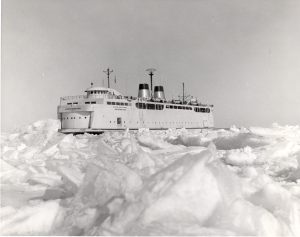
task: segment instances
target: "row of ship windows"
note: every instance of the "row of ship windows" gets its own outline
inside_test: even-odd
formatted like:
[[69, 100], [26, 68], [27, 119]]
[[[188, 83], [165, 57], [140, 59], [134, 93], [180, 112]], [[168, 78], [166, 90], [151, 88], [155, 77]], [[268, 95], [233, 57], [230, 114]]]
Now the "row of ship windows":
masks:
[[[159, 104], [155, 104], [147, 103], [148, 104], [142, 103], [136, 103], [136, 107], [140, 109], [157, 110], [163, 110], [164, 106], [164, 105]], [[192, 110], [192, 107], [181, 106], [173, 105], [166, 105], [166, 109], [179, 109], [188, 110]], [[108, 105], [116, 105], [125, 106], [129, 106], [133, 105], [131, 103], [113, 102], [108, 101], [107, 104]], [[208, 108], [206, 108], [194, 107], [194, 111], [197, 112], [206, 113], [210, 113], [210, 109]], [[85, 102], [85, 104], [96, 104], [96, 101], [92, 101], [90, 102]], [[78, 102], [74, 102], [73, 104], [78, 104]], [[67, 103], [68, 105], [72, 105], [72, 103]]]
[[[77, 117], [71, 117], [69, 118], [71, 119], [75, 119]], [[65, 119], [63, 120], [69, 119], [68, 117], [66, 117], [62, 119]], [[87, 117], [83, 117], [86, 119], [87, 119]], [[81, 117], [78, 118], [81, 119]]]
[[108, 101], [107, 104], [108, 105], [115, 105], [126, 106], [130, 106], [133, 104], [129, 103], [116, 102], [112, 102]]
[[[87, 101], [89, 102], [85, 102], [85, 104], [96, 104], [96, 101]], [[67, 105], [73, 105], [71, 104], [77, 105], [78, 103], [79, 102], [75, 102], [71, 103], [67, 103]]]
[[[136, 103], [136, 107], [140, 109], [159, 110], [163, 110], [164, 106], [164, 105], [159, 104], [155, 104], [147, 103], [148, 104], [142, 103]], [[166, 105], [166, 109], [176, 109], [189, 110], [193, 110], [192, 107], [183, 106], [171, 105]], [[210, 113], [210, 109], [209, 108], [205, 108], [195, 107], [194, 110], [196, 112], [206, 113]]]

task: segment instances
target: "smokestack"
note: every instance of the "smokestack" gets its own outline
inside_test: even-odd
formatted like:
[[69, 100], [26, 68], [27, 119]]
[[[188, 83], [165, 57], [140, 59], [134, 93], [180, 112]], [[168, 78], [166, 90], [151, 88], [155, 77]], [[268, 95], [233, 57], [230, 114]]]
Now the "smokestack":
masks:
[[163, 86], [155, 86], [154, 91], [154, 98], [156, 99], [160, 99], [165, 100], [165, 96]]
[[139, 84], [139, 88], [138, 95], [139, 98], [151, 98], [149, 89], [149, 85], [145, 83], [143, 84]]

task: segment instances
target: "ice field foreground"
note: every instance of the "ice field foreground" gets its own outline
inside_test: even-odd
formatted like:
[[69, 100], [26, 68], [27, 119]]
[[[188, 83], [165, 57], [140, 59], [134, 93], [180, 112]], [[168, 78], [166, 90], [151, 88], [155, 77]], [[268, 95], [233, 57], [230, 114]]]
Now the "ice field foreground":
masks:
[[108, 132], [98, 136], [89, 134], [73, 136], [58, 133], [59, 120], [43, 120], [19, 129], [12, 134], [1, 134], [1, 235], [8, 235], [300, 235], [300, 126], [280, 126], [274, 123], [271, 128], [262, 128], [238, 129], [233, 126], [229, 131], [223, 129], [214, 131], [184, 130], [151, 131], [143, 130], [132, 132]]

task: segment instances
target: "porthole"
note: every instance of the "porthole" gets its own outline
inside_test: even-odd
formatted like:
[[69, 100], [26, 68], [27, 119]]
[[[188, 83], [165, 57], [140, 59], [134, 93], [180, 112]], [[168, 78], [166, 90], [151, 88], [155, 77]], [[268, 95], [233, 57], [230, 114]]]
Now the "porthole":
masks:
[[86, 116], [85, 119], [87, 118]]

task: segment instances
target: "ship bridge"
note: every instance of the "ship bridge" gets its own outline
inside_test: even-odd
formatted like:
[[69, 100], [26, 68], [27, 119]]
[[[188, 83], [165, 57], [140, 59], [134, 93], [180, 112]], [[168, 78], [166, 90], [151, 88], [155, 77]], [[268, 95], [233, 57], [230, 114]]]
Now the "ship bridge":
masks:
[[[116, 90], [111, 88], [99, 87], [91, 87], [87, 89], [84, 91], [88, 93], [85, 95], [69, 96], [61, 97], [60, 99], [61, 101], [72, 100], [91, 99], [96, 99], [105, 98], [109, 99], [118, 98], [122, 98], [123, 96]], [[62, 105], [65, 103], [61, 104]]]
[[110, 98], [116, 96], [123, 96], [116, 90], [111, 88], [99, 87], [91, 87], [85, 90], [86, 93], [87, 91], [87, 98]]

